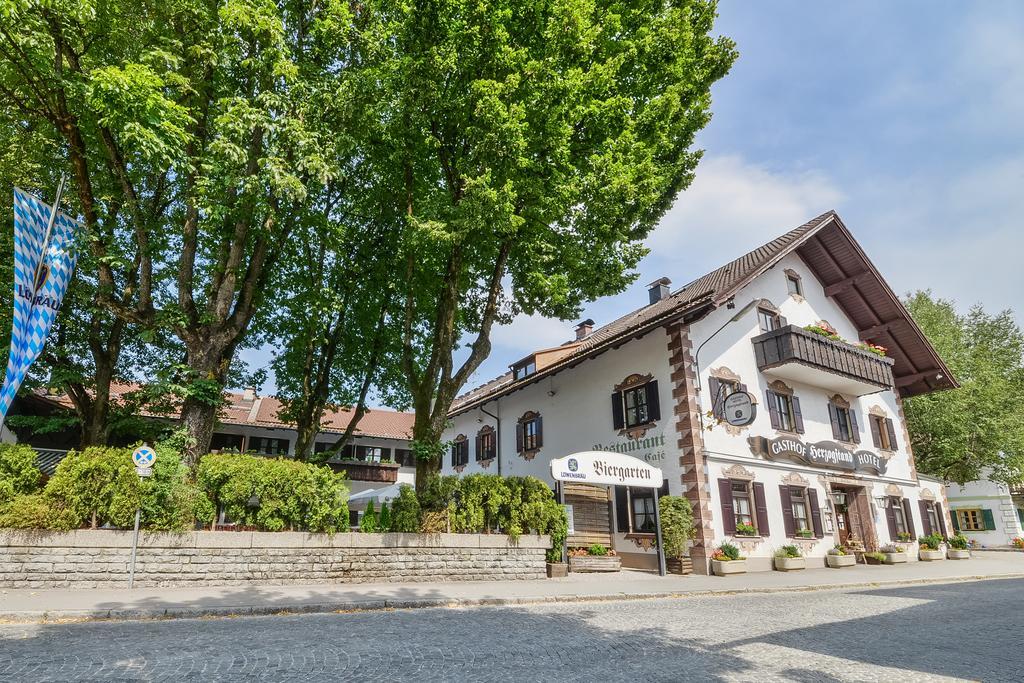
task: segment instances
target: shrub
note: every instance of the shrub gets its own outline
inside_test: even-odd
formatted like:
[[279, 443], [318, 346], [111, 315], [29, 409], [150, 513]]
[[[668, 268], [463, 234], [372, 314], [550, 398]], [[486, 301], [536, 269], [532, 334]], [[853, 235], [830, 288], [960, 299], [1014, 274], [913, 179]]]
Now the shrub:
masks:
[[375, 533], [379, 531], [379, 526], [377, 514], [375, 507], [374, 501], [372, 498], [368, 503], [360, 522], [359, 528], [361, 533]]
[[386, 501], [384, 501], [381, 506], [379, 517], [379, 532], [388, 532], [391, 530], [392, 520], [391, 512]]
[[733, 561], [742, 559], [739, 550], [735, 545], [728, 543], [722, 543], [717, 550], [713, 554], [712, 558], [721, 561]]
[[418, 499], [422, 510], [434, 512], [448, 511], [454, 504], [456, 495], [460, 487], [459, 477], [453, 476], [436, 476], [429, 479], [423, 490], [417, 492]]
[[683, 557], [694, 531], [694, 526], [691, 502], [683, 496], [664, 496], [659, 499], [661, 521], [662, 541], [666, 557], [675, 558]]
[[1024, 549], [1024, 537], [1017, 537], [1012, 539], [1011, 543], [1015, 548], [1020, 549]]
[[884, 562], [885, 558], [885, 553], [874, 551], [876, 552], [869, 552], [865, 553], [865, 557], [876, 561], [877, 562]]
[[969, 547], [969, 542], [966, 536], [958, 532], [947, 541], [950, 548], [961, 550], [965, 550]]
[[920, 548], [923, 550], [939, 550], [943, 541], [943, 537], [937, 533], [933, 533], [928, 535], [920, 537], [919, 542]]
[[399, 495], [393, 502], [391, 516], [391, 530], [396, 532], [413, 533], [420, 531], [420, 505], [414, 488], [407, 484], [402, 484], [399, 489]]
[[201, 459], [196, 474], [196, 481], [211, 503], [209, 520], [213, 522], [213, 515], [219, 507], [231, 519], [240, 524], [270, 531], [303, 529], [312, 532], [332, 532], [348, 527], [347, 488], [343, 474], [332, 472], [329, 468], [285, 459], [233, 454], [208, 454]]
[[795, 545], [787, 545], [779, 548], [775, 553], [775, 558], [797, 558], [802, 557], [802, 553], [799, 547]]
[[601, 544], [592, 544], [587, 551], [589, 555], [594, 556], [604, 556], [608, 555], [608, 549]]
[[74, 519], [61, 508], [56, 506], [42, 494], [30, 494], [17, 497], [0, 511], [0, 528], [25, 529], [44, 529], [67, 530], [73, 529], [76, 525]]
[[38, 492], [42, 476], [35, 464], [36, 453], [30, 446], [19, 444], [0, 444], [0, 508], [17, 497]]
[[133, 527], [135, 510], [142, 505], [143, 488], [131, 462], [130, 450], [121, 448], [90, 447], [80, 451], [71, 451], [61, 462], [44, 490], [45, 497], [64, 510], [67, 515], [65, 519], [72, 529], [87, 524], [92, 528], [107, 524], [122, 528]]

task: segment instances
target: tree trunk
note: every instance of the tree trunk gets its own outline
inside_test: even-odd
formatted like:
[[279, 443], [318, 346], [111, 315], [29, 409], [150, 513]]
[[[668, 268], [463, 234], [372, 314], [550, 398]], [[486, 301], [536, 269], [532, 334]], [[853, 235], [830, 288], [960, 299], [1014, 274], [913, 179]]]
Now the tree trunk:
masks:
[[[439, 475], [444, 454], [442, 449], [441, 438], [445, 422], [436, 420], [432, 415], [430, 397], [414, 397], [415, 417], [413, 431], [413, 443], [419, 447], [416, 457], [416, 471], [415, 488], [419, 491], [423, 491], [430, 479]], [[425, 453], [430, 453], [430, 457], [423, 457]]]
[[187, 349], [187, 364], [194, 380], [211, 382], [216, 386], [198, 395], [187, 396], [182, 404], [181, 417], [181, 424], [188, 436], [182, 459], [193, 472], [201, 457], [208, 453], [222, 400], [222, 393], [234, 349], [233, 345], [219, 346], [205, 338]]

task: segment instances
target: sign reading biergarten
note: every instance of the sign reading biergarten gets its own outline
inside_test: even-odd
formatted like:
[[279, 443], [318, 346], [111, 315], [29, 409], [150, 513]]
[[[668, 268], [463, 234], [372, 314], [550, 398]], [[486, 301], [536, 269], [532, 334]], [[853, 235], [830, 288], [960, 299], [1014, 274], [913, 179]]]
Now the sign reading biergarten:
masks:
[[662, 471], [637, 458], [617, 453], [596, 451], [584, 451], [561, 458], [553, 459], [550, 463], [551, 476], [556, 480], [601, 485], [616, 485], [643, 488], [658, 488], [662, 486], [663, 478]]
[[781, 437], [773, 439], [759, 436], [748, 438], [752, 453], [772, 459], [779, 457], [791, 457], [813, 466], [831, 468], [855, 472], [861, 472], [881, 475], [886, 472], [887, 461], [873, 452], [861, 450], [853, 451], [842, 444], [832, 441], [826, 441], [807, 443], [792, 437]]

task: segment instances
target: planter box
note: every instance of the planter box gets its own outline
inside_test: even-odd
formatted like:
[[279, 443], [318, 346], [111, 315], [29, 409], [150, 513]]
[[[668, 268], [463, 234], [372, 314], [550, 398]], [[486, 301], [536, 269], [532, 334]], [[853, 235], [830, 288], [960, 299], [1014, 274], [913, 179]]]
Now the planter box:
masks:
[[747, 564], [745, 559], [739, 559], [741, 560], [725, 561], [711, 560], [712, 570], [713, 574], [719, 576], [724, 576], [732, 574], [739, 574], [746, 573], [747, 569]]
[[779, 571], [786, 571], [801, 570], [806, 568], [806, 559], [803, 557], [774, 557], [774, 563], [775, 569]]
[[945, 552], [942, 550], [933, 550], [921, 549], [919, 552], [919, 559], [922, 561], [937, 561], [945, 559]]
[[953, 560], [963, 560], [970, 559], [970, 550], [966, 549], [958, 549], [948, 548], [947, 555], [948, 559]]
[[570, 556], [568, 569], [572, 572], [618, 572], [621, 568], [621, 559], [617, 556], [588, 556]]
[[826, 555], [826, 563], [829, 568], [839, 568], [853, 566], [856, 564], [856, 555], [852, 554], [845, 555]]
[[551, 563], [549, 562], [545, 564], [548, 578], [559, 578], [566, 577], [568, 573], [568, 563]]
[[865, 563], [869, 565], [880, 565], [885, 563], [885, 561], [870, 557], [865, 553], [864, 558]]
[[668, 573], [683, 575], [690, 574], [692, 573], [692, 560], [688, 557], [683, 557], [681, 558], [666, 558], [666, 569]]
[[906, 552], [898, 552], [894, 553], [885, 553], [885, 564], [891, 564], [904, 563], [908, 562], [908, 557]]

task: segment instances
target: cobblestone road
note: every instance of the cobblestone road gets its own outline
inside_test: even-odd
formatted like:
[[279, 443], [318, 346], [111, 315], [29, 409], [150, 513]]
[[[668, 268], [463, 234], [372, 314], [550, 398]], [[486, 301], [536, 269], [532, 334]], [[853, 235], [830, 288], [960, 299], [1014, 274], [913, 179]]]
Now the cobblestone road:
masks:
[[439, 609], [365, 613], [200, 620], [1, 626], [0, 631], [0, 681], [168, 680], [363, 681], [620, 681], [914, 681], [967, 679], [991, 681], [1024, 681], [1024, 579], [939, 585], [762, 595], [741, 595], [649, 601], [559, 604], [512, 608]]

